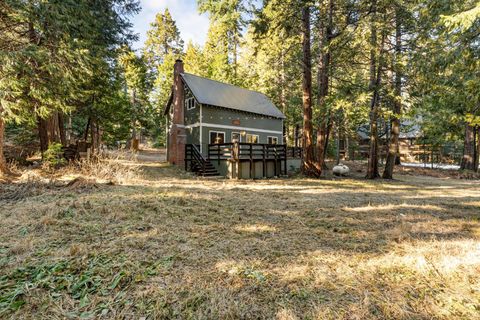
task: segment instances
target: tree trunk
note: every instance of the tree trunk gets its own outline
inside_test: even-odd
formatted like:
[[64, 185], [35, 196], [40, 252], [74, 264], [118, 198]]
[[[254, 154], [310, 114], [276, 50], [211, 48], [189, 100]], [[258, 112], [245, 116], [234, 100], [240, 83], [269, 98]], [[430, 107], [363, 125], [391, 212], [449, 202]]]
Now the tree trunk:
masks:
[[399, 166], [400, 164], [401, 166], [401, 162], [400, 147], [400, 141], [398, 141], [396, 147], [396, 151], [397, 155], [395, 159], [395, 165]]
[[48, 149], [49, 143], [48, 133], [47, 126], [47, 121], [44, 119], [40, 117], [37, 118], [38, 128], [38, 132], [40, 144], [40, 149], [43, 157], [43, 153]]
[[87, 123], [84, 135], [84, 140], [86, 143], [88, 138], [91, 122], [91, 117], [89, 117], [87, 121]]
[[463, 157], [461, 163], [461, 170], [468, 170], [475, 171], [475, 153], [476, 155], [475, 149], [476, 147], [474, 143], [474, 127], [466, 123], [465, 128], [464, 149], [463, 153]]
[[480, 160], [480, 126], [477, 126], [476, 135], [476, 150], [475, 159], [476, 159], [474, 167], [476, 172], [480, 171], [479, 170]]
[[96, 143], [97, 145], [97, 149], [100, 153], [100, 149], [102, 142], [102, 136], [103, 132], [100, 127], [100, 126], [97, 121], [96, 132], [97, 130], [96, 135], [97, 139]]
[[[45, 119], [38, 117], [38, 129], [40, 144], [40, 148], [42, 153], [46, 151], [51, 143], [58, 143], [62, 141], [62, 138], [66, 143], [65, 137], [65, 133], [64, 129], [60, 128], [60, 117], [58, 112], [55, 112], [51, 115]], [[62, 129], [63, 129], [63, 139], [62, 136]], [[66, 145], [63, 142], [62, 145]]]
[[294, 147], [299, 147], [299, 140], [300, 132], [299, 134], [300, 129], [298, 124], [295, 125], [294, 134]]
[[3, 109], [1, 105], [0, 106], [0, 177], [4, 174], [8, 173], [7, 165], [6, 160], [4, 154], [4, 139], [5, 125], [3, 117]]
[[318, 73], [317, 77], [318, 89], [318, 104], [320, 111], [320, 123], [317, 129], [317, 167], [320, 168], [320, 173], [324, 166], [326, 154], [326, 150], [328, 146], [328, 136], [329, 130], [328, 126], [329, 120], [329, 113], [326, 104], [326, 100], [329, 90], [329, 79], [331, 60], [331, 55], [329, 46], [332, 35], [333, 21], [333, 0], [330, 0], [328, 12], [325, 16], [327, 21], [326, 25], [320, 11], [318, 27], [320, 43]]
[[350, 160], [350, 138], [348, 133], [347, 131], [343, 134], [345, 134], [344, 138], [345, 144], [345, 159], [346, 161]]
[[340, 162], [340, 127], [338, 124], [336, 127], [336, 164], [337, 166]]
[[371, 42], [370, 61], [370, 82], [369, 87], [372, 92], [372, 96], [370, 106], [370, 145], [366, 179], [375, 179], [379, 177], [378, 162], [378, 114], [379, 92], [381, 81], [382, 68], [381, 63], [384, 48], [385, 34], [383, 31], [379, 57], [377, 66], [377, 32], [375, 23], [376, 11], [376, 1], [373, 1], [372, 8]]
[[[285, 85], [286, 87], [285, 66], [285, 61], [284, 52], [282, 48], [281, 55], [281, 67], [280, 86], [281, 90], [280, 95], [280, 103], [282, 110], [282, 112], [285, 116], [287, 111], [286, 94]], [[287, 146], [289, 143], [289, 128], [286, 124], [284, 119], [283, 123], [284, 142]]]
[[65, 129], [64, 118], [62, 112], [58, 112], [58, 129], [60, 141], [62, 145], [66, 147], [67, 145], [66, 131]]
[[[330, 139], [330, 134], [332, 130], [333, 124], [333, 122], [329, 116], [328, 119], [326, 129], [325, 137], [324, 150], [324, 159], [325, 159], [328, 152], [328, 148]], [[322, 169], [328, 170], [328, 168], [324, 161], [323, 160]]]
[[96, 153], [97, 152], [96, 139], [96, 124], [94, 120], [92, 119], [90, 126], [91, 142], [91, 153], [92, 155]]
[[322, 173], [315, 166], [313, 139], [312, 138], [313, 134], [312, 115], [312, 83], [311, 60], [310, 26], [310, 7], [307, 6], [302, 9], [302, 36], [303, 58], [303, 80], [302, 84], [303, 96], [303, 137], [302, 141], [303, 147], [303, 161], [302, 170], [305, 175], [317, 177]]
[[59, 123], [58, 112], [53, 112], [53, 114], [48, 118], [46, 120], [49, 143], [54, 143], [52, 142], [58, 143], [60, 142]]
[[68, 117], [68, 125], [66, 131], [66, 138], [67, 144], [71, 144], [72, 142], [72, 133], [73, 129], [72, 124], [72, 118], [70, 114]]
[[390, 142], [387, 149], [387, 156], [385, 168], [383, 175], [383, 179], [393, 179], [393, 173], [394, 167], [397, 162], [397, 158], [399, 158], [399, 146], [400, 124], [400, 120], [402, 105], [401, 101], [402, 79], [401, 67], [400, 65], [402, 45], [402, 33], [400, 13], [397, 8], [396, 15], [396, 25], [395, 48], [395, 63], [394, 67], [395, 73], [395, 86], [394, 91], [395, 95], [393, 117], [391, 124], [391, 133]]

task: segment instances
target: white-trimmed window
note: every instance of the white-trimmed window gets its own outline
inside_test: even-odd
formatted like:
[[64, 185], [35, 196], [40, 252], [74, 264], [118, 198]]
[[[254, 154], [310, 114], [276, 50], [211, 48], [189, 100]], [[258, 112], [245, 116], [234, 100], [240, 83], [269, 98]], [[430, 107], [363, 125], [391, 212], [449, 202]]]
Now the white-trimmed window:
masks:
[[250, 134], [246, 134], [246, 142], [248, 143], [252, 143], [254, 144], [259, 143], [259, 137], [258, 135]]
[[278, 137], [272, 136], [268, 136], [267, 139], [267, 143], [270, 144], [278, 144]]
[[240, 132], [232, 132], [231, 135], [231, 142], [235, 141], [236, 140], [237, 142], [241, 142], [241, 136]]
[[212, 144], [221, 144], [225, 143], [225, 132], [215, 131], [209, 131], [209, 143]]
[[195, 108], [195, 99], [192, 97], [185, 100], [185, 107], [187, 110], [191, 110]]

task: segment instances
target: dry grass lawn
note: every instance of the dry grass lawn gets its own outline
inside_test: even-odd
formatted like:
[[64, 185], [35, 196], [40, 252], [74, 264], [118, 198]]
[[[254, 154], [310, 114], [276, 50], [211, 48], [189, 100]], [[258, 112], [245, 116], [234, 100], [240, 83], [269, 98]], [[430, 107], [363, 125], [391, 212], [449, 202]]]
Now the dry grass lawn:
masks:
[[[350, 179], [313, 180], [298, 178], [261, 181], [228, 181], [197, 178], [165, 165], [145, 163], [137, 174], [130, 172], [108, 184], [111, 179], [106, 173], [100, 181], [80, 180], [67, 186], [65, 180], [75, 178], [65, 172], [47, 180], [30, 171], [15, 183], [0, 185], [0, 318], [13, 319], [115, 318], [178, 319], [480, 319], [480, 182], [405, 175], [392, 182]], [[101, 175], [96, 171], [83, 170], [84, 175]]]

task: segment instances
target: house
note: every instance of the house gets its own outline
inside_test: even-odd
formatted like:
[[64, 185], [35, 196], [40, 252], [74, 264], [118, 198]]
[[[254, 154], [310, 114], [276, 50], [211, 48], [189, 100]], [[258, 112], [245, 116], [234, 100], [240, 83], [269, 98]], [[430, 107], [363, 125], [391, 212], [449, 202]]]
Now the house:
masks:
[[261, 93], [194, 75], [184, 72], [182, 60], [177, 60], [174, 67], [174, 83], [170, 97], [164, 111], [167, 119], [167, 160], [172, 164], [185, 166], [187, 170], [199, 172], [203, 175], [219, 174], [234, 177], [267, 177], [273, 175], [286, 174], [286, 147], [283, 143], [283, 123], [285, 116], [271, 101], [267, 96]]
[[[417, 142], [421, 139], [422, 135], [420, 127], [417, 123], [407, 120], [403, 120], [400, 124], [400, 129], [398, 147], [397, 151], [401, 161], [414, 161], [413, 159], [419, 151]], [[379, 121], [378, 126], [379, 157], [382, 162], [386, 160], [388, 145], [390, 141], [390, 130], [391, 132], [390, 122], [386, 121]], [[357, 141], [358, 145], [357, 156], [368, 159], [370, 146], [370, 126], [366, 124], [359, 127], [357, 131]], [[351, 156], [351, 158], [355, 158], [356, 156]]]
[[[398, 148], [397, 153], [399, 158], [399, 162], [421, 162], [425, 163], [434, 162], [441, 162], [452, 163], [460, 161], [462, 154], [462, 148], [454, 143], [448, 143], [444, 145], [432, 145], [431, 140], [427, 138], [421, 128], [422, 120], [420, 116], [412, 120], [404, 119], [400, 122], [400, 130], [398, 142]], [[388, 144], [390, 140], [390, 122], [379, 123], [379, 152], [380, 160], [383, 161], [387, 158]], [[357, 132], [358, 150], [357, 154], [363, 158], [369, 157], [369, 145], [370, 141], [368, 124], [360, 127]]]

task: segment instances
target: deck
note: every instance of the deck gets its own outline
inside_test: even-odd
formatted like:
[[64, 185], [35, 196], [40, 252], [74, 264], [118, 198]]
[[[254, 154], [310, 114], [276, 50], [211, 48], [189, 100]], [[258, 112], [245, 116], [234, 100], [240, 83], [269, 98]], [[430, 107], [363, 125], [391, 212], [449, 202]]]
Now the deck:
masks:
[[274, 144], [233, 143], [224, 143], [220, 144], [209, 144], [204, 156], [198, 152], [199, 147], [192, 145], [186, 145], [186, 156], [185, 167], [187, 171], [190, 167], [202, 172], [203, 168], [207, 167], [212, 164], [218, 169], [222, 167], [229, 172], [228, 176], [237, 177], [242, 176], [241, 172], [248, 171], [248, 178], [273, 177], [283, 176], [287, 174], [287, 159], [300, 159], [302, 155], [301, 148], [286, 147], [286, 145]]

